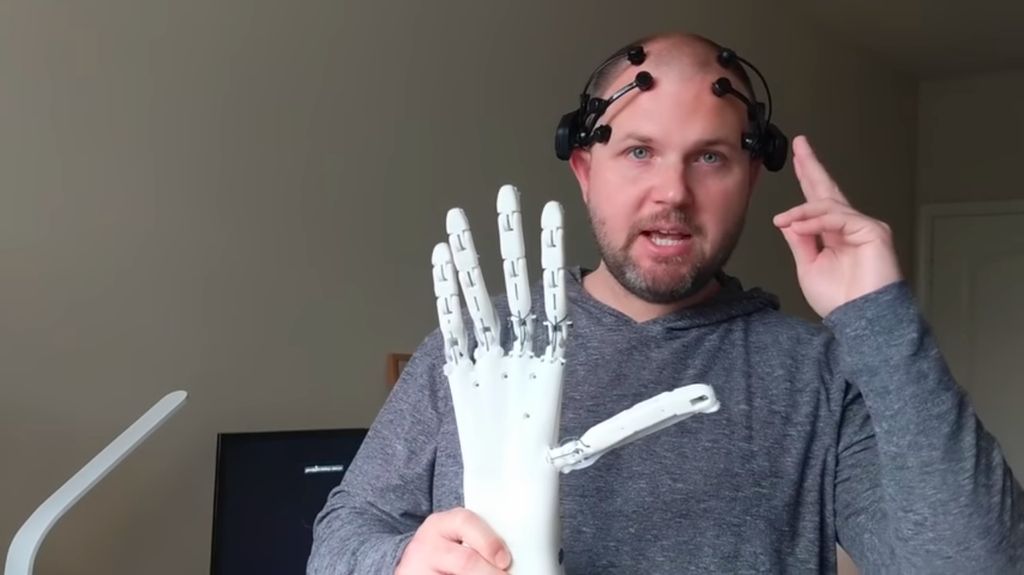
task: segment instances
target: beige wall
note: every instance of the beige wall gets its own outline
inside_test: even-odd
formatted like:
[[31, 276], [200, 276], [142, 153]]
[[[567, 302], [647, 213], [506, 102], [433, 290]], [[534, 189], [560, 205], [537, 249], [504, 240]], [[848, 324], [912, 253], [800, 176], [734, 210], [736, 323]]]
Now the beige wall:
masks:
[[[17, 1], [0, 3], [0, 315], [0, 461], [4, 461], [0, 497], [0, 542], [7, 542], [36, 505], [166, 391], [188, 389], [190, 403], [57, 525], [39, 557], [37, 573], [200, 573], [208, 568], [215, 434], [222, 431], [368, 426], [384, 397], [384, 357], [389, 351], [411, 350], [435, 322], [428, 261], [432, 244], [443, 238], [443, 213], [454, 204], [468, 209], [493, 289], [497, 281], [494, 193], [506, 181], [522, 187], [529, 229], [535, 230], [545, 200], [562, 199], [568, 210], [567, 245], [573, 260], [595, 263], [574, 182], [551, 150], [553, 128], [597, 60], [630, 38], [667, 28], [691, 28], [733, 45], [760, 65], [775, 87], [779, 123], [792, 134], [807, 132], [857, 204], [893, 223], [903, 256], [910, 248], [915, 150], [916, 85], [811, 32], [799, 19], [763, 2], [631, 2], [487, 2], [118, 2], [81, 3]], [[791, 173], [767, 176], [759, 192], [732, 272], [780, 293], [787, 308], [807, 314], [793, 279], [791, 258], [769, 217], [801, 199]]]
[[918, 199], [921, 204], [972, 201], [992, 201], [1024, 199], [1024, 187], [1020, 179], [1020, 167], [1024, 158], [1024, 109], [1018, 104], [1024, 100], [1024, 68], [982, 75], [957, 77], [923, 82], [920, 89], [918, 163]]

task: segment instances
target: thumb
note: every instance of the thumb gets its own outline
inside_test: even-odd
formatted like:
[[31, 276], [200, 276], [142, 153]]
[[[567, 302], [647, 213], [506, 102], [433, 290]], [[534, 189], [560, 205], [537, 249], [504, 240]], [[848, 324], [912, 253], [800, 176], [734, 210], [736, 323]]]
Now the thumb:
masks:
[[798, 268], [813, 263], [819, 252], [816, 236], [799, 234], [793, 230], [791, 226], [780, 227], [781, 233], [789, 246], [795, 261]]
[[506, 569], [510, 565], [512, 558], [505, 543], [486, 522], [477, 514], [465, 508], [457, 508], [444, 513], [444, 520], [439, 527], [441, 536], [452, 541], [459, 542], [469, 547], [500, 569]]

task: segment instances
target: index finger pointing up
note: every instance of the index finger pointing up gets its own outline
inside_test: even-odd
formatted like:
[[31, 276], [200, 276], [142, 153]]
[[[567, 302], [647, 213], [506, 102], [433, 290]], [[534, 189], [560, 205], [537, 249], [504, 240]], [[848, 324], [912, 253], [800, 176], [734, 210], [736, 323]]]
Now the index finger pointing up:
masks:
[[831, 177], [818, 159], [805, 136], [801, 135], [793, 139], [794, 168], [803, 192], [807, 200], [826, 199], [833, 199], [845, 204], [848, 203], [835, 181]]

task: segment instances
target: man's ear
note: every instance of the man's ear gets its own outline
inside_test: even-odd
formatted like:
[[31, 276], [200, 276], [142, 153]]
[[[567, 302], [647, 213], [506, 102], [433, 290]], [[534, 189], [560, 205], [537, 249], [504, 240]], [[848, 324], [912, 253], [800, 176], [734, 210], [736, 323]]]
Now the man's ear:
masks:
[[752, 161], [752, 165], [750, 177], [750, 185], [751, 193], [755, 189], [760, 177], [764, 170], [764, 164], [759, 160]]
[[589, 176], [591, 155], [589, 150], [576, 149], [572, 153], [569, 160], [569, 164], [578, 183], [585, 203], [589, 203]]

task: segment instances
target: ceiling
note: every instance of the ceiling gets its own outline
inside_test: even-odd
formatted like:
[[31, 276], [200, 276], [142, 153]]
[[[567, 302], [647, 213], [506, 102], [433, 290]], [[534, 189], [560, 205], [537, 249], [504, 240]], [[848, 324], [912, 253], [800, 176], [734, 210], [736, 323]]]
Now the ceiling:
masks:
[[1014, 68], [1024, 68], [1024, 0], [792, 0], [792, 4], [814, 21], [866, 50], [889, 60], [897, 67], [922, 78], [930, 78]]

